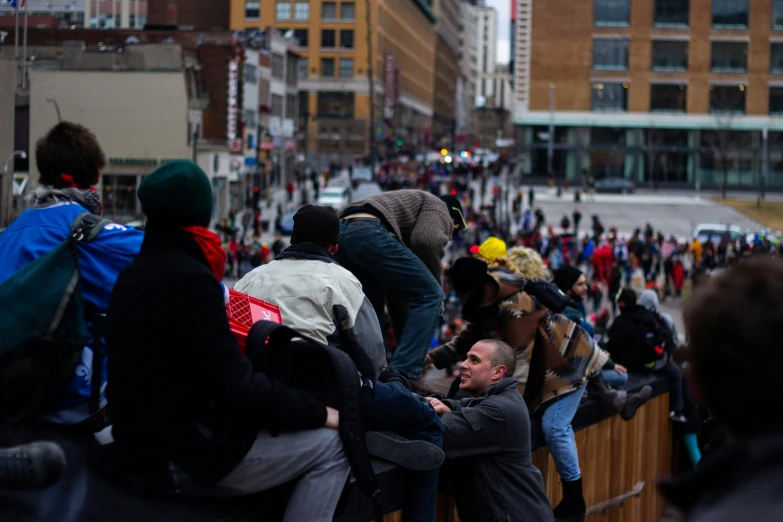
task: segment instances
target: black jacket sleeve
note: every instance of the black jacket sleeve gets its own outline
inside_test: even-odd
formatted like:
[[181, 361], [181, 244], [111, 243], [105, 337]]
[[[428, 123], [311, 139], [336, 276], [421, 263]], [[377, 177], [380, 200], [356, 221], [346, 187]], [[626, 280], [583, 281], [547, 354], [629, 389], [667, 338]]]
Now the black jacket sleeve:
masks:
[[257, 420], [260, 427], [294, 430], [313, 429], [325, 426], [327, 407], [308, 394], [285, 386], [261, 373], [254, 373], [250, 361], [243, 356], [228, 323], [222, 289], [211, 274], [195, 275], [183, 280], [176, 290], [176, 294], [182, 303], [195, 303], [189, 306], [189, 322], [178, 329], [178, 340], [181, 346], [187, 347], [184, 356], [190, 357], [207, 378], [216, 395], [247, 418]]

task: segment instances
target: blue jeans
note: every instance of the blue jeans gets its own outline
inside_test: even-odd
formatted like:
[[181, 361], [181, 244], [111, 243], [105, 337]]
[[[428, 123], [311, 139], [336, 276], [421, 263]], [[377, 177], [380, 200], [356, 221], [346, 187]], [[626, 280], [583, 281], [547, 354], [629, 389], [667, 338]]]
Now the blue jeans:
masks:
[[604, 380], [605, 384], [611, 387], [617, 388], [625, 384], [628, 380], [628, 373], [623, 374], [613, 369], [606, 369], [601, 371], [601, 378]]
[[571, 424], [575, 414], [578, 409], [586, 386], [581, 387], [558, 400], [548, 407], [542, 417], [542, 427], [547, 447], [555, 462], [556, 468], [562, 481], [573, 481], [579, 479], [581, 475], [579, 465], [577, 449]]
[[389, 293], [397, 300], [410, 306], [403, 325], [397, 348], [389, 364], [390, 368], [403, 372], [412, 379], [421, 379], [424, 361], [439, 321], [444, 295], [442, 287], [422, 261], [377, 219], [355, 218], [341, 221], [340, 241], [336, 259], [341, 265], [353, 273], [361, 283], [365, 294], [372, 304], [379, 319], [379, 323], [383, 328], [386, 302]]
[[[391, 431], [411, 440], [419, 440], [431, 443], [443, 449], [443, 430], [441, 422], [434, 409], [421, 398], [397, 385], [375, 382], [372, 388], [366, 383], [363, 387], [364, 401], [363, 418], [365, 431]], [[439, 469], [426, 471], [405, 470], [404, 481], [403, 522], [435, 522], [435, 506], [438, 488]]]

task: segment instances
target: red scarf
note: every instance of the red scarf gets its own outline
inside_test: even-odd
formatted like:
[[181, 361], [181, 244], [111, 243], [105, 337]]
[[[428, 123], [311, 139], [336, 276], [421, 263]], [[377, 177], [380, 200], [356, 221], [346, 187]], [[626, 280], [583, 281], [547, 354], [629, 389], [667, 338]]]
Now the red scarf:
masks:
[[198, 226], [190, 226], [184, 228], [196, 242], [200, 248], [218, 282], [222, 281], [225, 271], [225, 266], [227, 255], [218, 236], [204, 227]]

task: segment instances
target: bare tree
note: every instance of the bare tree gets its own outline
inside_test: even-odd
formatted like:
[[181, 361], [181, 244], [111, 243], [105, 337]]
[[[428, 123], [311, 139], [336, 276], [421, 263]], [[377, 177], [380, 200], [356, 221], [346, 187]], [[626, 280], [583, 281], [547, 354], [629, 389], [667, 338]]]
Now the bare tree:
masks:
[[[715, 116], [715, 130], [710, 144], [715, 161], [722, 174], [721, 189], [721, 199], [726, 199], [728, 186], [728, 173], [731, 163], [731, 155], [733, 151], [735, 134], [733, 130], [734, 119], [739, 108], [745, 106], [744, 86], [728, 88], [719, 86], [720, 91], [710, 98], [711, 110]], [[710, 86], [711, 91], [714, 86]]]

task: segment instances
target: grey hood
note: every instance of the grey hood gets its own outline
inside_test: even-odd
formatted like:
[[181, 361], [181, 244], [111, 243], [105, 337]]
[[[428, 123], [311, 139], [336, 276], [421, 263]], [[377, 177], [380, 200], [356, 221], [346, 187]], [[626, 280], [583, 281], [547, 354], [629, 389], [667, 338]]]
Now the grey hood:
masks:
[[637, 302], [638, 305], [643, 307], [650, 311], [655, 312], [659, 312], [659, 299], [657, 293], [653, 290], [647, 289], [642, 292]]

